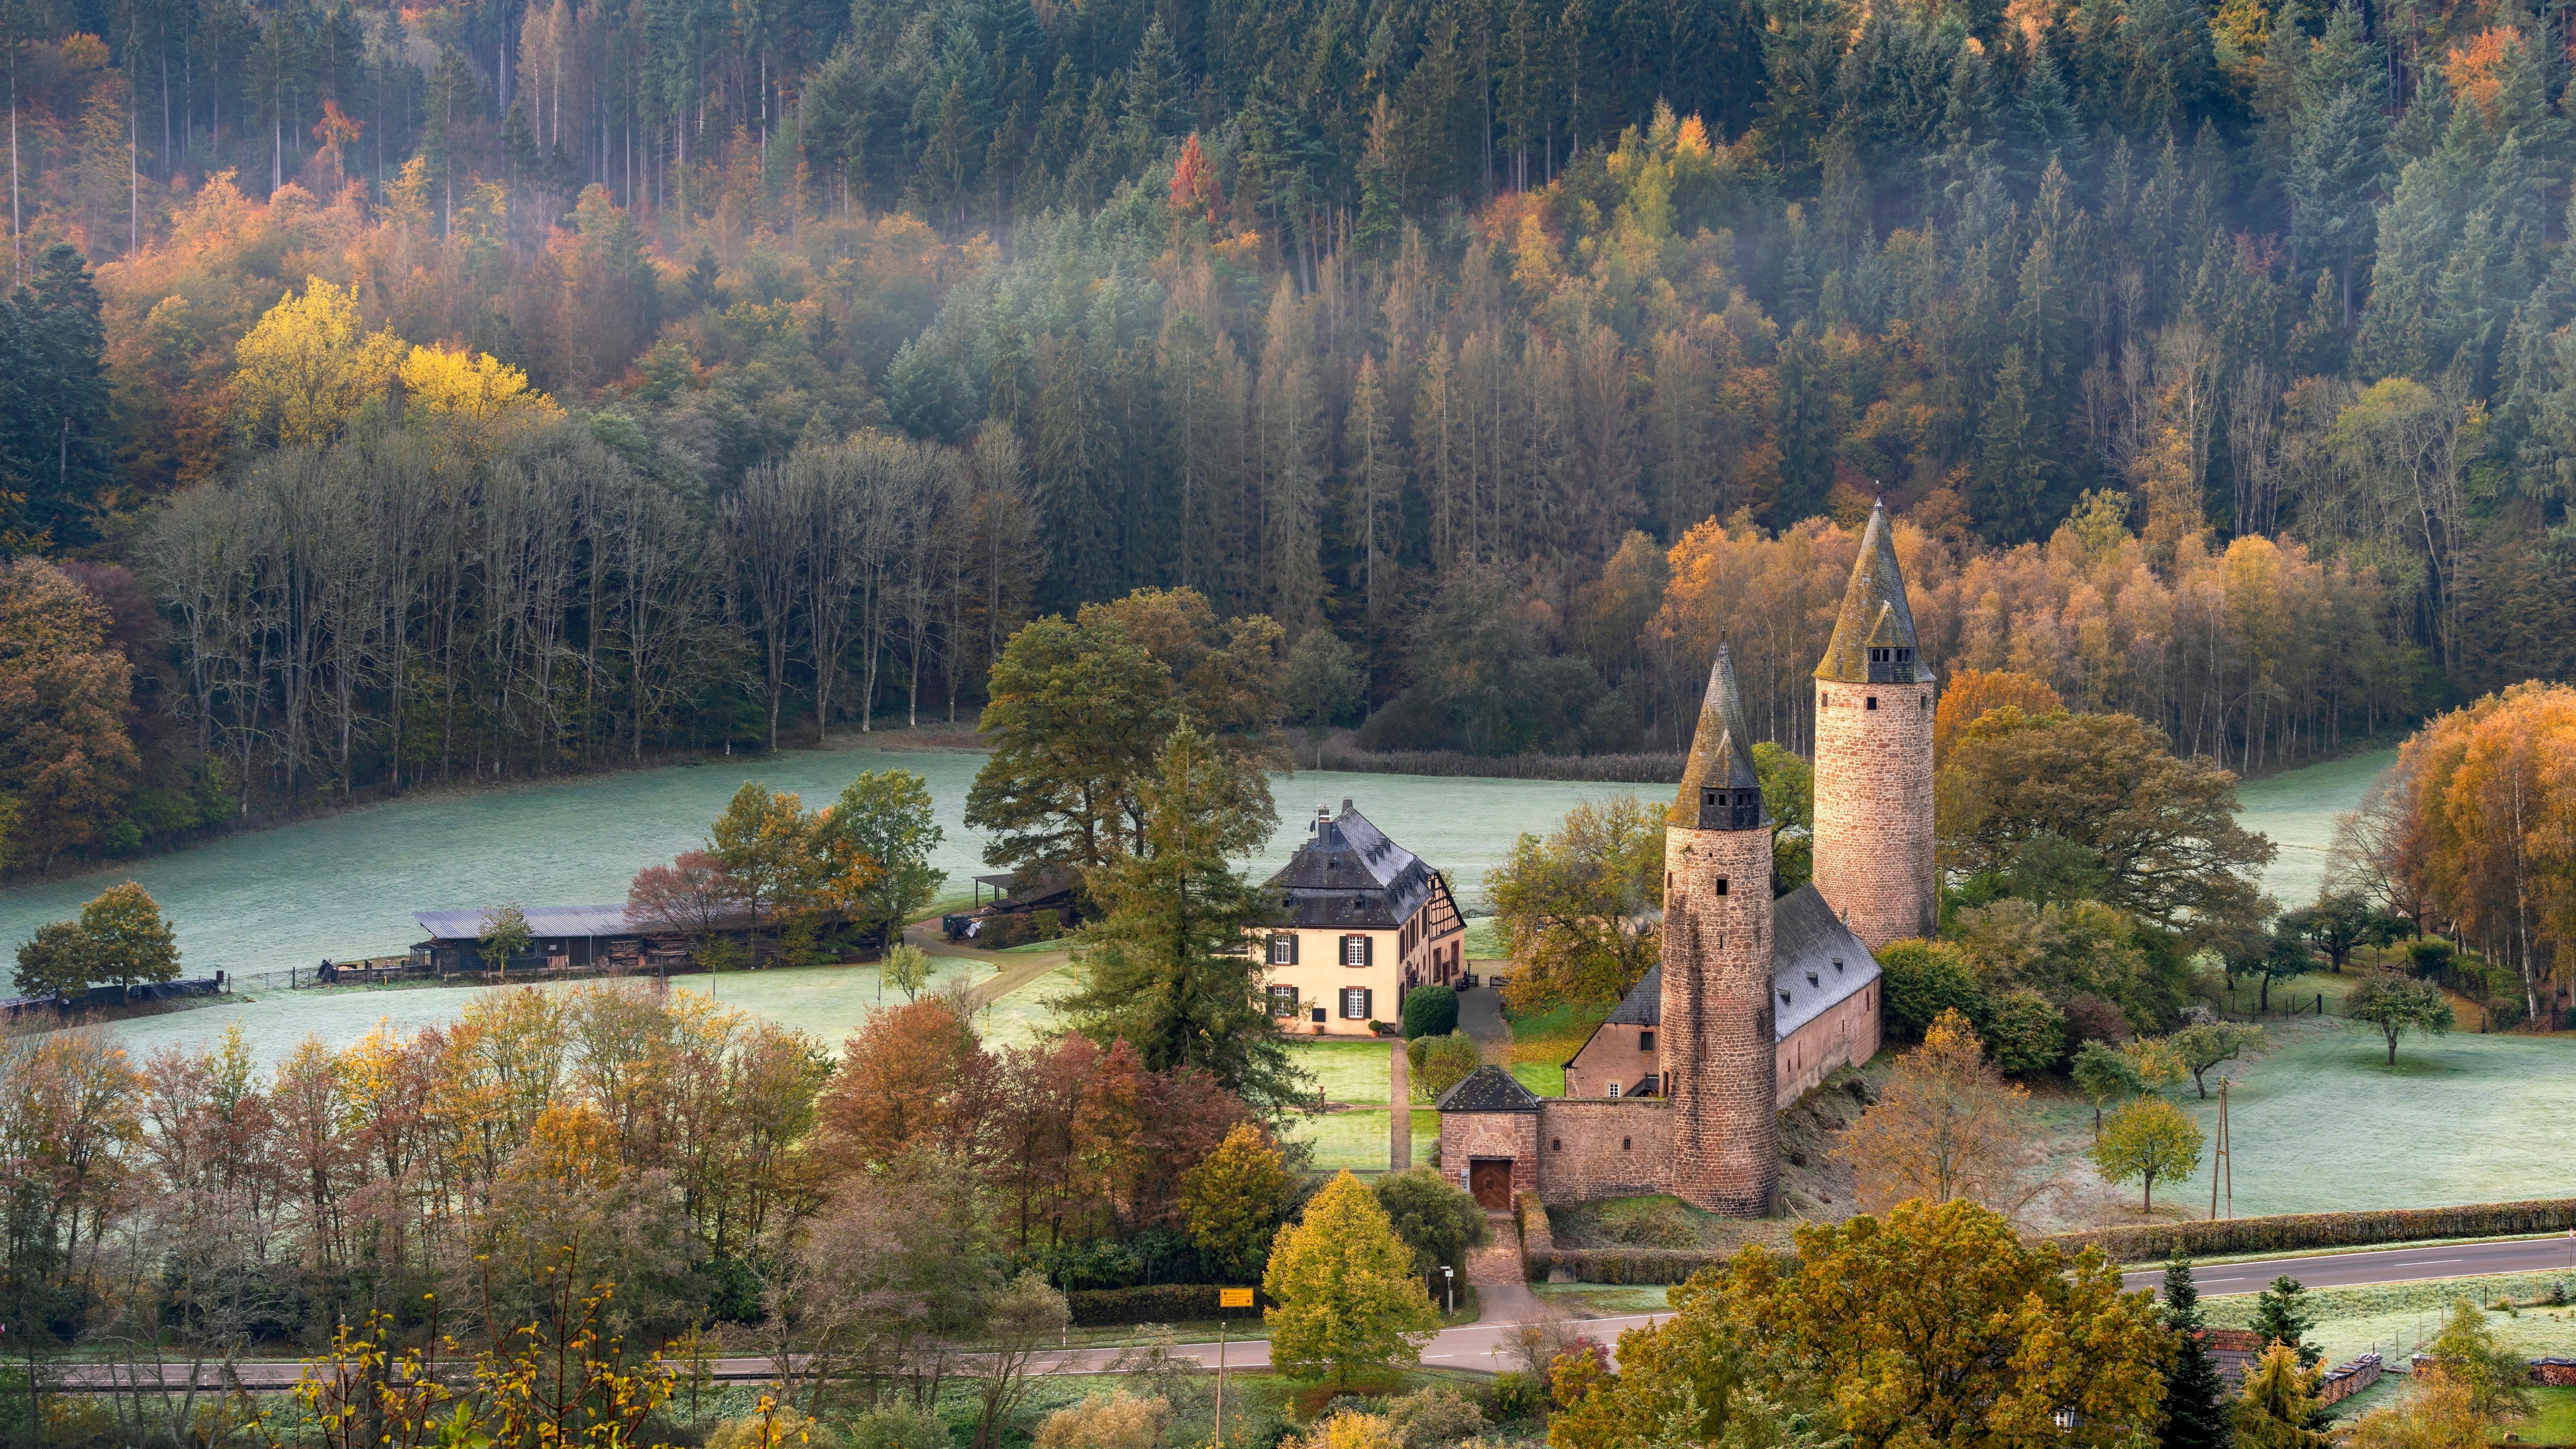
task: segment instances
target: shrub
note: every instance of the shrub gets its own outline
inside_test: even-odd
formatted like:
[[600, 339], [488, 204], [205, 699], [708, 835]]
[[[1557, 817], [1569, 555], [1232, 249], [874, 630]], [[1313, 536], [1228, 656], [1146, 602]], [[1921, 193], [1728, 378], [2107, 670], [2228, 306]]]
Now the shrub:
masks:
[[[932, 1411], [918, 1407], [908, 1399], [897, 1396], [855, 1417], [847, 1432], [848, 1449], [950, 1449], [952, 1441], [948, 1426]], [[711, 1438], [708, 1449], [718, 1449]]]
[[1344, 1412], [1323, 1417], [1305, 1442], [1309, 1449], [1399, 1449], [1399, 1442], [1395, 1437], [1387, 1420], [1379, 1415], [1360, 1412]]
[[1579, 1282], [1609, 1285], [1667, 1285], [1683, 1283], [1697, 1270], [1726, 1263], [1726, 1256], [1720, 1253], [1702, 1250], [1621, 1247], [1608, 1249], [1557, 1249], [1529, 1254], [1529, 1271], [1533, 1277], [1544, 1277], [1554, 1268], [1565, 1268]]
[[1384, 1416], [1401, 1449], [1433, 1449], [1473, 1437], [1484, 1428], [1485, 1418], [1477, 1405], [1452, 1389], [1434, 1385], [1394, 1399], [1385, 1406]]
[[1172, 1407], [1164, 1397], [1138, 1398], [1122, 1391], [1093, 1395], [1076, 1404], [1054, 1411], [1042, 1421], [1033, 1439], [1033, 1449], [1154, 1449], [1171, 1417]]
[[1599, 1214], [1600, 1231], [1613, 1242], [1626, 1246], [1668, 1249], [1687, 1249], [1699, 1246], [1698, 1230], [1684, 1207], [1674, 1198], [1660, 1196], [1623, 1200], [1608, 1205]]
[[1548, 1398], [1545, 1385], [1534, 1375], [1516, 1370], [1496, 1374], [1487, 1395], [1492, 1419], [1505, 1422], [1535, 1418], [1541, 1413]]
[[[825, 1425], [791, 1408], [780, 1407], [765, 1415], [756, 1414], [723, 1421], [706, 1438], [707, 1449], [839, 1449], [840, 1438]], [[903, 1445], [901, 1449], [945, 1449], [948, 1439], [943, 1425], [938, 1441], [919, 1441]], [[869, 1449], [892, 1449], [881, 1444]]]
[[1035, 929], [1027, 914], [1007, 913], [986, 918], [971, 944], [981, 949], [1000, 950], [1037, 940]]
[[1465, 1251], [1487, 1239], [1486, 1213], [1471, 1196], [1442, 1174], [1424, 1168], [1381, 1175], [1371, 1189], [1399, 1237], [1412, 1252], [1414, 1272], [1427, 1275], [1443, 1265], [1462, 1267]]
[[1944, 1009], [1956, 1009], [1973, 1022], [1984, 1022], [1990, 1014], [1991, 1004], [1954, 945], [1944, 942], [1905, 940], [1891, 943], [1878, 954], [1885, 983], [1885, 1014], [1888, 1025], [1905, 1040], [1918, 1040]]
[[2439, 979], [2445, 974], [2455, 952], [2450, 942], [2436, 938], [2428, 938], [2411, 941], [2406, 948], [2410, 970], [2416, 975], [2430, 979]]
[[1997, 998], [1987, 1024], [1986, 1045], [1989, 1056], [1999, 1070], [2012, 1075], [2026, 1075], [2051, 1069], [2063, 1058], [2067, 1020], [2056, 1007], [2036, 991], [2018, 987]]
[[1028, 914], [1036, 939], [1050, 941], [1058, 938], [1062, 933], [1061, 916], [1056, 909], [1042, 909]]
[[1402, 1009], [1403, 1035], [1410, 1040], [1447, 1035], [1455, 1031], [1458, 1017], [1458, 999], [1455, 990], [1445, 985], [1434, 984], [1417, 987], [1405, 994]]
[[1407, 1050], [1412, 1063], [1414, 1083], [1427, 1099], [1434, 1100], [1473, 1073], [1481, 1063], [1481, 1052], [1475, 1042], [1463, 1034], [1453, 1032], [1445, 1035], [1418, 1039]]
[[[2576, 1225], [2576, 1198], [2426, 1208], [2251, 1217], [2100, 1229], [2059, 1235], [2049, 1240], [2071, 1253], [2093, 1246], [2118, 1262], [2159, 1262], [2177, 1253], [2197, 1258], [2233, 1254], [2396, 1243], [2437, 1238], [2460, 1238], [2565, 1232]], [[1561, 1250], [1553, 1256], [1560, 1261], [1572, 1256]]]

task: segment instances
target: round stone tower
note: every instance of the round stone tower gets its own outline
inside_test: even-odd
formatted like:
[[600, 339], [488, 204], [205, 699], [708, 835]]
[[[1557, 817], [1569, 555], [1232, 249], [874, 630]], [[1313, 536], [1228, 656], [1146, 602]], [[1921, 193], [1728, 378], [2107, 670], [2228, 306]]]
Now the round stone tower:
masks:
[[1892, 542], [1892, 530], [1882, 505], [1872, 512], [1827, 652], [1816, 670], [1813, 867], [1815, 883], [1824, 899], [1874, 953], [1893, 940], [1931, 935], [1937, 926], [1934, 862], [1933, 674], [1920, 652]]
[[1743, 1217], [1763, 1216], [1773, 1208], [1777, 1179], [1776, 1072], [1771, 871], [1773, 829], [1749, 755], [1750, 739], [1726, 646], [1721, 641], [1679, 792], [1668, 818], [1660, 1050], [1673, 1115], [1672, 1192], [1703, 1210]]

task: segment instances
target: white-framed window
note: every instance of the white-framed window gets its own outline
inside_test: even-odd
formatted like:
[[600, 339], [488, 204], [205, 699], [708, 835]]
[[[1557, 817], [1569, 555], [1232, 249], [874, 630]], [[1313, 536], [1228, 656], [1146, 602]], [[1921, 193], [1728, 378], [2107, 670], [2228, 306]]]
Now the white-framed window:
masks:
[[1369, 936], [1362, 934], [1348, 934], [1341, 937], [1341, 953], [1343, 964], [1347, 967], [1365, 967], [1371, 964], [1373, 942]]
[[1352, 987], [1341, 990], [1341, 1016], [1347, 1020], [1368, 1020], [1371, 1016], [1371, 998], [1373, 994], [1368, 988]]
[[1268, 987], [1268, 1003], [1270, 1015], [1275, 1018], [1292, 1019], [1298, 1014], [1298, 992], [1294, 985], [1274, 985]]
[[1621, 1083], [1614, 1080], [1607, 1083], [1606, 1095], [1610, 1098], [1617, 1098], [1621, 1096]]
[[1269, 939], [1268, 961], [1272, 965], [1297, 965], [1296, 935], [1292, 934], [1274, 934]]

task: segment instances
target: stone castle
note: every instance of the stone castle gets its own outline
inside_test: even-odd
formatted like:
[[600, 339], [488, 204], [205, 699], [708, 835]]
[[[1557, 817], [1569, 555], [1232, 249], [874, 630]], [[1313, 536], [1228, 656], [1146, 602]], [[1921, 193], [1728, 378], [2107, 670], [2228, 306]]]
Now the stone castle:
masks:
[[1441, 1098], [1440, 1166], [1489, 1207], [1508, 1207], [1515, 1192], [1558, 1202], [1666, 1191], [1699, 1208], [1736, 1216], [1762, 1216], [1777, 1207], [1777, 1112], [1838, 1067], [1867, 1061], [1880, 1047], [1881, 978], [1873, 953], [1893, 940], [1930, 934], [1938, 921], [1933, 862], [1933, 676], [1920, 654], [1884, 507], [1872, 513], [1815, 686], [1813, 881], [1775, 900], [1771, 889], [1774, 828], [1750, 756], [1751, 741], [1728, 649], [1721, 640], [1667, 830], [1662, 958], [1567, 1065], [1567, 1096], [1541, 1099], [1497, 1066], [1484, 1067]]

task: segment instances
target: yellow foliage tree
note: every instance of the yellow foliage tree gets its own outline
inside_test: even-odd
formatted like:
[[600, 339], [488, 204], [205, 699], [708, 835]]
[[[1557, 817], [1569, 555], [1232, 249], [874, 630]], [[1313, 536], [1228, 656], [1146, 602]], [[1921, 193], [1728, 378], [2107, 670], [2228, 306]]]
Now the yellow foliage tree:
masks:
[[1273, 1365], [1294, 1378], [1332, 1378], [1346, 1387], [1354, 1370], [1414, 1361], [1438, 1325], [1424, 1282], [1411, 1272], [1411, 1255], [1371, 1190], [1345, 1170], [1311, 1200], [1300, 1223], [1282, 1228], [1272, 1248], [1263, 1287], [1276, 1306], [1266, 1310]]
[[393, 382], [402, 354], [402, 342], [388, 330], [366, 333], [357, 311], [355, 286], [341, 287], [310, 276], [304, 297], [286, 294], [236, 344], [235, 400], [239, 425], [255, 444], [319, 446], [331, 440], [367, 401], [384, 397]]
[[560, 416], [560, 410], [545, 393], [531, 389], [525, 372], [485, 353], [414, 346], [398, 369], [409, 411], [438, 419], [481, 420], [515, 417], [545, 419]]

